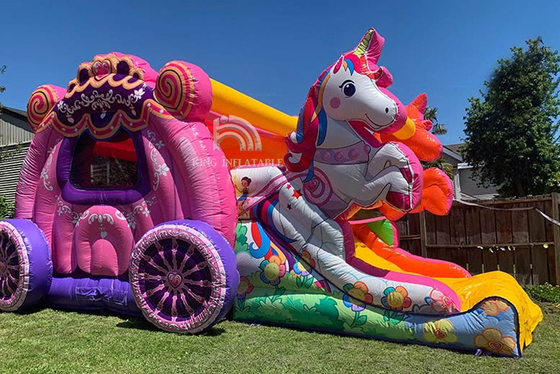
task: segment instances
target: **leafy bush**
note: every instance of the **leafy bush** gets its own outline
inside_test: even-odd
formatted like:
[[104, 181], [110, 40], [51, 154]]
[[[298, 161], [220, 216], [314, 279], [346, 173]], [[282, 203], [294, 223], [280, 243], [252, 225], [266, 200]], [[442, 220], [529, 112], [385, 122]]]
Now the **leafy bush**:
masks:
[[534, 300], [542, 302], [560, 303], [560, 286], [554, 286], [548, 283], [544, 283], [546, 284], [535, 286], [527, 286], [525, 289], [526, 291]]
[[6, 201], [6, 199], [4, 196], [0, 196], [0, 219], [14, 218], [14, 208], [15, 208], [13, 203]]

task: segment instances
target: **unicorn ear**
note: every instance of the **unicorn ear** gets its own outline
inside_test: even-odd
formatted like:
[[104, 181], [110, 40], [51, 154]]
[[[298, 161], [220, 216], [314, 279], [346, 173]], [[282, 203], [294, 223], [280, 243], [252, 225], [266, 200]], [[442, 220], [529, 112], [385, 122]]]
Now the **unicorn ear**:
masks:
[[365, 55], [369, 65], [372, 66], [376, 65], [378, 61], [382, 51], [385, 39], [378, 34], [374, 28], [372, 28], [367, 31], [354, 51], [354, 54], [359, 57]]
[[342, 54], [339, 59], [337, 61], [334, 66], [333, 73], [336, 74], [338, 72], [342, 65], [344, 61], [344, 57]]
[[376, 81], [377, 86], [379, 87], [388, 88], [393, 82], [393, 78], [391, 74], [386, 67], [383, 66], [378, 69], [381, 73], [379, 77]]

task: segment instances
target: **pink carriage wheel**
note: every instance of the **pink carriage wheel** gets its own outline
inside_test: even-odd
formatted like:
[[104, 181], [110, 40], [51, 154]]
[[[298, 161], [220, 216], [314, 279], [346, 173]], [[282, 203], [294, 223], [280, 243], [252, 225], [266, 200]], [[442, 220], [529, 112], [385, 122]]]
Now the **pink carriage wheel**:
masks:
[[31, 307], [39, 303], [48, 293], [52, 279], [52, 265], [49, 247], [42, 232], [33, 222], [22, 219], [13, 219], [0, 222], [0, 311], [16, 311]]
[[130, 269], [130, 282], [136, 302], [146, 319], [163, 330], [182, 333], [196, 333], [206, 330], [223, 318], [233, 304], [239, 282], [234, 253], [227, 241], [210, 226], [202, 222], [185, 220], [165, 223], [150, 230], [139, 240], [133, 251]]

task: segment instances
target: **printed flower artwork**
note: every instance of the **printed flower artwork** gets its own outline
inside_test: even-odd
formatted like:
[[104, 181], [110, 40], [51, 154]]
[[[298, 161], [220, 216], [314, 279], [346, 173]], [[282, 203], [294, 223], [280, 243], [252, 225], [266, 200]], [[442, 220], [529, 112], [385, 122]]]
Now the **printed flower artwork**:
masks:
[[140, 100], [145, 93], [145, 91], [144, 87], [139, 88], [141, 89], [135, 90], [134, 91], [134, 98], [138, 100]]
[[427, 342], [432, 343], [455, 343], [458, 339], [457, 335], [453, 333], [454, 329], [454, 325], [449, 320], [445, 319], [435, 321], [427, 322], [423, 324], [424, 334], [423, 332], [423, 337]]
[[487, 315], [492, 316], [497, 316], [500, 312], [504, 312], [510, 309], [510, 306], [505, 302], [501, 300], [497, 299], [493, 300], [488, 300], [482, 304], [481, 308]]
[[321, 289], [328, 293], [332, 293], [331, 288], [327, 280], [321, 279], [323, 280], [317, 280], [314, 282], [315, 286], [319, 289]]
[[452, 313], [456, 308], [454, 303], [452, 299], [448, 297], [438, 290], [432, 290], [429, 296], [431, 300], [430, 303], [430, 307], [434, 310], [439, 313]]
[[297, 262], [293, 265], [293, 270], [296, 275], [306, 276], [310, 275], [312, 270], [316, 265], [315, 261], [307, 250], [303, 250], [301, 254], [296, 257]]
[[512, 355], [516, 345], [514, 338], [507, 336], [503, 336], [502, 332], [495, 328], [487, 328], [482, 331], [482, 333], [475, 336], [474, 340], [474, 344], [479, 348], [493, 352], [506, 355]]
[[247, 227], [242, 224], [238, 224], [236, 231], [235, 253], [246, 252], [249, 250], [249, 246], [247, 242], [247, 231], [248, 231]]
[[250, 281], [246, 276], [240, 276], [240, 281], [237, 292], [237, 298], [239, 299], [243, 299], [245, 298], [247, 294], [251, 293], [253, 291], [254, 287]]
[[411, 306], [412, 302], [408, 296], [408, 292], [406, 288], [402, 286], [395, 287], [389, 287], [384, 290], [384, 295], [381, 300], [384, 307], [391, 309], [400, 311]]
[[343, 288], [345, 292], [343, 298], [343, 302], [345, 306], [350, 308], [353, 312], [359, 312], [365, 310], [367, 304], [373, 304], [373, 296], [369, 292], [367, 285], [364, 282], [358, 281], [353, 284], [347, 283]]
[[261, 280], [267, 284], [276, 285], [280, 283], [280, 279], [286, 274], [286, 266], [278, 256], [272, 255], [270, 259], [262, 261], [260, 265], [260, 268], [262, 271], [260, 275]]
[[397, 312], [399, 311], [389, 310], [385, 310], [384, 313], [383, 319], [385, 322], [389, 322], [395, 325], [399, 324], [400, 323], [404, 320], [406, 314], [402, 313]]

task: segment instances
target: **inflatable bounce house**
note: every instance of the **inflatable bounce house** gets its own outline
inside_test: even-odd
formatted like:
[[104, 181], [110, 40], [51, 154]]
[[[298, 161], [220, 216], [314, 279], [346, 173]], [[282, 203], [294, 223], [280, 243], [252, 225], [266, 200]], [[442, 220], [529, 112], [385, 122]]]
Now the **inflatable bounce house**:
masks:
[[455, 264], [414, 256], [401, 249], [394, 221], [406, 213], [424, 210], [446, 215], [452, 203], [451, 181], [440, 169], [423, 169], [419, 160], [433, 160], [441, 154], [441, 143], [430, 133], [431, 123], [423, 118], [427, 97], [421, 94], [407, 107], [388, 90], [393, 78], [386, 68], [377, 65], [385, 40], [371, 28], [353, 51], [344, 54], [322, 73], [311, 88], [298, 118], [289, 116], [209, 78], [201, 68], [183, 61], [169, 62], [157, 73], [139, 57], [118, 53], [100, 55], [78, 67], [77, 75], [65, 89], [51, 85], [40, 86], [32, 93], [28, 106], [28, 118], [35, 135], [22, 168], [16, 196], [16, 218], [0, 222], [0, 311], [19, 311], [39, 304], [68, 309], [101, 309], [142, 316], [165, 331], [198, 333], [223, 319], [232, 308], [234, 320], [306, 328], [373, 338], [492, 353], [507, 356], [521, 356], [543, 314], [512, 277], [499, 271], [473, 276]]

